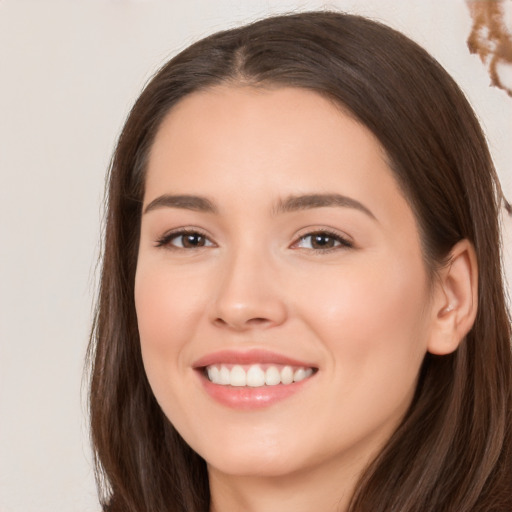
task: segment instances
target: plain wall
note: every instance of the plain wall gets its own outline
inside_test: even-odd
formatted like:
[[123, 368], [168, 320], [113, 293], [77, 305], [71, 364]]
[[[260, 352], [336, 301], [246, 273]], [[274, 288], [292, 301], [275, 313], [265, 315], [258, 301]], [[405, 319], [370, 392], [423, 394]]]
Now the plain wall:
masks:
[[[104, 176], [115, 141], [128, 111], [147, 79], [167, 58], [204, 35], [273, 13], [329, 7], [365, 14], [398, 28], [427, 48], [445, 66], [464, 89], [483, 123], [507, 197], [512, 198], [512, 98], [489, 85], [490, 79], [477, 57], [469, 54], [465, 43], [472, 24], [464, 0], [264, 1], [258, 0], [80, 1], [0, 0], [0, 473], [0, 512], [98, 512], [89, 445], [82, 372], [97, 277], [95, 270], [99, 249]], [[511, 218], [506, 219], [507, 270], [511, 275]]]

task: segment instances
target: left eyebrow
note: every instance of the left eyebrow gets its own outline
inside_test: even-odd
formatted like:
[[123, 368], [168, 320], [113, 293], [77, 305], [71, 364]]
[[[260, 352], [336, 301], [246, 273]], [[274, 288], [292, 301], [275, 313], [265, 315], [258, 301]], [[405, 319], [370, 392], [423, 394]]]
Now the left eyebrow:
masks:
[[275, 206], [273, 210], [273, 214], [287, 213], [302, 210], [326, 207], [342, 207], [355, 209], [362, 212], [374, 220], [377, 220], [374, 214], [364, 205], [358, 201], [352, 198], [338, 194], [310, 194], [306, 195], [290, 196], [288, 198], [279, 201]]

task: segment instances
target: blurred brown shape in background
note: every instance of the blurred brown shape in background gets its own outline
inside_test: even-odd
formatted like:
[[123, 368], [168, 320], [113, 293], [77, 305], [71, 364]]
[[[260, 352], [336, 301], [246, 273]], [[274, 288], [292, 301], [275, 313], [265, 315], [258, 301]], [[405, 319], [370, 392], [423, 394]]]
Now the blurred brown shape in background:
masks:
[[482, 62], [486, 66], [493, 85], [503, 90], [512, 98], [512, 0], [466, 0], [473, 20], [472, 30], [467, 41], [470, 52], [478, 54]]

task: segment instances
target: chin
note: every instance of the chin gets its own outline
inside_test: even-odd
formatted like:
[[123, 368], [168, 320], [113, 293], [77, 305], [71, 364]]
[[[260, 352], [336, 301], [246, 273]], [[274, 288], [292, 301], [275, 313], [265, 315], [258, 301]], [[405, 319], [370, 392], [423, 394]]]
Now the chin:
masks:
[[225, 457], [213, 458], [210, 462], [207, 458], [207, 463], [209, 470], [213, 469], [227, 475], [245, 477], [251, 477], [272, 478], [285, 476], [295, 472], [299, 469], [300, 464], [289, 460], [284, 460], [280, 457], [270, 454], [260, 455], [252, 457], [243, 456]]
[[[203, 449], [196, 450], [206, 460], [208, 467], [229, 475], [271, 477], [283, 476], [298, 470], [304, 463], [298, 456], [301, 452], [298, 447], [286, 445], [281, 441], [269, 438], [258, 441], [254, 439], [250, 441], [246, 439], [235, 442], [232, 437], [231, 440], [219, 441]], [[212, 446], [218, 446], [220, 449], [212, 449]]]

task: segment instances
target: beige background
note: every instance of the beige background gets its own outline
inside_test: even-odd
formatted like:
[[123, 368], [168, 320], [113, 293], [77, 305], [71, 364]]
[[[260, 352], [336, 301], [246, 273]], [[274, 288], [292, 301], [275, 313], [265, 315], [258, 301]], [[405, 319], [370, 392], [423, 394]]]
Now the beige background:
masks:
[[[90, 459], [82, 371], [95, 286], [104, 175], [117, 135], [129, 108], [147, 79], [167, 58], [201, 36], [273, 13], [328, 7], [360, 13], [382, 20], [410, 35], [437, 57], [464, 89], [482, 121], [507, 195], [512, 199], [512, 99], [502, 91], [489, 87], [489, 78], [478, 57], [469, 55], [465, 42], [472, 23], [464, 0], [354, 0], [350, 1], [176, 0], [172, 1], [84, 0], [52, 1], [0, 0], [0, 469], [0, 512], [90, 512], [98, 510]], [[511, 238], [507, 234], [507, 269], [512, 275]], [[509, 234], [512, 220], [506, 219]]]

